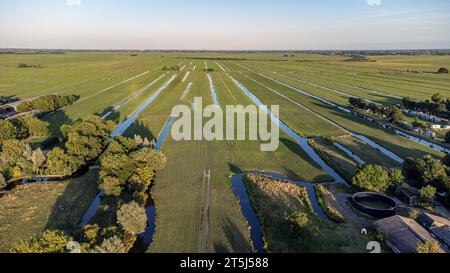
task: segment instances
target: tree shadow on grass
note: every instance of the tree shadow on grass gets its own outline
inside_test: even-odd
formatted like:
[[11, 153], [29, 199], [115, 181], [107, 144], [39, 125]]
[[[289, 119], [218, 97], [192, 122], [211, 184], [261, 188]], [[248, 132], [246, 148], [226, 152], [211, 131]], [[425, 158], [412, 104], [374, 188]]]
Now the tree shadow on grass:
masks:
[[[116, 123], [117, 124], [119, 124], [121, 116], [120, 112], [116, 111], [114, 111], [114, 107], [110, 106], [106, 108], [101, 112], [95, 114], [101, 117], [104, 117], [105, 120], [110, 120]], [[108, 116], [105, 116], [106, 115]]]
[[243, 253], [252, 251], [252, 247], [249, 240], [249, 235], [245, 235], [241, 233], [238, 227], [231, 221], [229, 217], [222, 217], [221, 220], [222, 228], [228, 242], [228, 246], [220, 242], [214, 242], [213, 247], [214, 253]]
[[98, 193], [98, 170], [91, 170], [80, 177], [76, 178], [64, 183], [67, 183], [64, 193], [59, 197], [49, 212], [50, 216], [45, 229], [58, 229], [70, 232], [76, 230], [84, 214]]
[[139, 135], [143, 138], [147, 137], [146, 138], [151, 141], [152, 140], [157, 138], [157, 136], [141, 121], [137, 120], [125, 131], [124, 136], [128, 137], [132, 137], [135, 135]]
[[42, 118], [45, 121], [49, 122], [51, 131], [55, 136], [62, 137], [62, 134], [60, 129], [62, 125], [67, 124], [72, 124], [73, 120], [67, 116], [67, 115], [63, 109], [60, 109], [53, 113], [48, 114]]
[[230, 171], [235, 174], [242, 173], [242, 169], [238, 166], [233, 163], [229, 162], [227, 163]]

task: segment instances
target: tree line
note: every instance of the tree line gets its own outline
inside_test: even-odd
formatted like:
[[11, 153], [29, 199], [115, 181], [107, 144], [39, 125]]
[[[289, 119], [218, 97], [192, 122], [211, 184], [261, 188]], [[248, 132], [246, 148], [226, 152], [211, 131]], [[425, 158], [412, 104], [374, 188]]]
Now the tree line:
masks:
[[17, 107], [17, 111], [21, 113], [25, 112], [36, 111], [47, 113], [48, 112], [52, 112], [64, 107], [71, 105], [78, 100], [78, 97], [74, 95], [67, 96], [53, 95], [49, 95], [45, 96], [42, 96], [31, 101], [21, 101]]
[[418, 188], [420, 196], [424, 202], [429, 203], [435, 199], [437, 192], [446, 193], [444, 201], [448, 207], [450, 203], [450, 155], [441, 161], [428, 155], [421, 158], [407, 158], [404, 163], [401, 170], [399, 169], [388, 170], [380, 165], [368, 164], [360, 166], [359, 171], [353, 176], [352, 184], [357, 187], [366, 190], [384, 193], [389, 191], [394, 192], [399, 187], [408, 184]]
[[148, 191], [155, 178], [155, 174], [164, 168], [166, 163], [166, 157], [160, 152], [155, 150], [138, 136], [132, 139], [119, 136], [111, 141], [100, 159], [100, 178], [99, 189], [104, 190], [107, 198], [111, 204], [118, 204], [108, 208], [113, 210], [109, 215], [113, 216], [106, 222], [89, 224], [81, 229], [68, 230], [64, 231], [58, 230], [47, 230], [28, 241], [23, 241], [10, 250], [15, 253], [56, 253], [71, 252], [66, 248], [69, 242], [75, 240], [80, 243], [80, 252], [85, 253], [128, 253], [134, 246], [138, 235], [144, 232], [147, 226], [147, 217], [145, 209], [148, 197]]
[[393, 105], [385, 106], [373, 103], [368, 102], [360, 98], [353, 98], [353, 97], [349, 99], [349, 105], [351, 108], [371, 111], [373, 114], [381, 116], [386, 120], [393, 123], [399, 122], [404, 120], [405, 118], [401, 109]]
[[29, 144], [20, 139], [11, 138], [1, 142], [1, 157], [0, 172], [3, 178], [7, 181], [11, 181], [21, 178], [30, 178], [34, 176], [47, 175], [51, 175], [66, 176], [72, 174], [90, 161], [97, 159], [108, 145], [109, 141], [109, 135], [115, 127], [114, 121], [105, 121], [99, 116], [92, 115], [82, 120], [78, 121], [71, 125], [64, 125], [60, 128], [63, 133], [63, 139], [65, 143], [63, 147], [56, 147], [46, 153], [40, 149], [32, 150]]

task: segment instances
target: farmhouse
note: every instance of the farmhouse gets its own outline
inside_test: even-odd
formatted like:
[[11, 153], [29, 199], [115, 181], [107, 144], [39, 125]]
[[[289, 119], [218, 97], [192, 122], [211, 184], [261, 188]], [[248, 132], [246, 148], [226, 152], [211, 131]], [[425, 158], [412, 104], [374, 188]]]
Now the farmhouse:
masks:
[[448, 249], [450, 249], [450, 222], [448, 219], [427, 213], [422, 213], [417, 220], [422, 226], [429, 230], [434, 237], [441, 241], [442, 244]]
[[[379, 231], [386, 233], [387, 237], [386, 240], [386, 244], [396, 253], [417, 253], [417, 245], [427, 240], [434, 239], [428, 231], [413, 220], [408, 218], [397, 215], [376, 221], [374, 224]], [[443, 248], [440, 252], [444, 253]]]

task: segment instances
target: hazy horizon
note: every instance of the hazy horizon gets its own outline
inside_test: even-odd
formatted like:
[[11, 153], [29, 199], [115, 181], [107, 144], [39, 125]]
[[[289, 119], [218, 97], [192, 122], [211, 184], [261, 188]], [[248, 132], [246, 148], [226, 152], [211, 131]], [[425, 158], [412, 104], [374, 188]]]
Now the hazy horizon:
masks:
[[226, 51], [353, 50], [375, 50], [450, 49], [450, 1], [440, 0], [358, 0], [336, 1], [329, 0], [311, 1], [275, 0], [217, 1], [193, 0], [189, 1], [171, 0], [135, 1], [115, 0], [0, 0], [0, 48], [45, 49], [90, 50], [189, 50]]

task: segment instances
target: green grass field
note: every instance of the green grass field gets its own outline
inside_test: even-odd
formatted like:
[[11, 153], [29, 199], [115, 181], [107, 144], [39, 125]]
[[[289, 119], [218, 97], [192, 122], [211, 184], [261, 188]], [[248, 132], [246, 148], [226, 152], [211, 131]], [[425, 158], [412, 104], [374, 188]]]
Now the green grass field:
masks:
[[[194, 97], [202, 97], [204, 105], [213, 103], [207, 75], [203, 70], [205, 61], [190, 58], [207, 58], [208, 67], [215, 70], [211, 73], [220, 106], [241, 104], [245, 106], [254, 104], [216, 63], [226, 66], [233, 77], [239, 81], [264, 103], [270, 105], [280, 105], [280, 119], [299, 134], [308, 137], [329, 137], [343, 145], [367, 162], [382, 164], [387, 167], [400, 167], [397, 163], [366, 144], [348, 136], [346, 132], [324, 120], [328, 119], [346, 129], [368, 137], [402, 157], [420, 157], [429, 153], [439, 158], [444, 156], [429, 148], [399, 136], [365, 120], [329, 107], [323, 103], [245, 69], [241, 65], [337, 104], [347, 105], [348, 96], [280, 76], [280, 74], [314, 83], [385, 104], [396, 104], [401, 102], [396, 96], [407, 96], [423, 100], [438, 92], [450, 98], [450, 76], [424, 73], [450, 66], [450, 58], [445, 56], [387, 56], [373, 57], [377, 63], [355, 63], [343, 62], [345, 57], [297, 54], [293, 57], [284, 58], [279, 54], [259, 54], [141, 53], [136, 58], [127, 53], [86, 53], [0, 55], [0, 96], [14, 96], [20, 98], [31, 98], [47, 94], [80, 95], [80, 102], [45, 117], [55, 132], [64, 123], [73, 121], [93, 113], [104, 114], [160, 77], [159, 81], [138, 95], [108, 117], [118, 122], [127, 118], [148, 98], [154, 94], [175, 72], [162, 70], [162, 66], [181, 65], [186, 67], [170, 85], [139, 116], [135, 123], [125, 132], [126, 136], [140, 135], [156, 140], [169, 117], [173, 106], [183, 104], [190, 107]], [[168, 159], [166, 169], [159, 174], [152, 192], [157, 208], [156, 232], [149, 252], [197, 252], [199, 243], [204, 246], [208, 244], [208, 252], [251, 252], [248, 226], [230, 185], [230, 174], [243, 171], [261, 170], [279, 173], [292, 178], [308, 182], [327, 181], [331, 178], [312, 161], [293, 139], [281, 132], [279, 149], [274, 152], [260, 152], [260, 141], [174, 141], [169, 134], [162, 148]], [[77, 223], [97, 192], [97, 175], [91, 172], [81, 178], [65, 183], [32, 185], [21, 187], [0, 199], [0, 251], [7, 251], [11, 245], [21, 239], [26, 239], [46, 228], [71, 228]], [[202, 200], [203, 172], [211, 169], [211, 197], [208, 239], [198, 237], [200, 229], [206, 230], [208, 221], [200, 222], [200, 213]], [[354, 162], [332, 149], [336, 166], [355, 168]], [[54, 215], [49, 215], [49, 208], [61, 206], [65, 209]], [[17, 68], [20, 63], [43, 66], [41, 68]], [[192, 84], [190, 91], [182, 98], [188, 84]], [[224, 57], [238, 60], [211, 60]], [[376, 90], [380, 93], [371, 92], [362, 88]], [[182, 81], [188, 70], [190, 75]], [[283, 95], [276, 94], [271, 89]]]
[[98, 192], [97, 187], [98, 173], [95, 171], [90, 171], [82, 177], [66, 182], [53, 182], [20, 186], [8, 193], [0, 199], [0, 253], [4, 253], [9, 251], [11, 247], [23, 240], [28, 240], [36, 234], [48, 229], [57, 229], [70, 230], [78, 225], [83, 215]]

